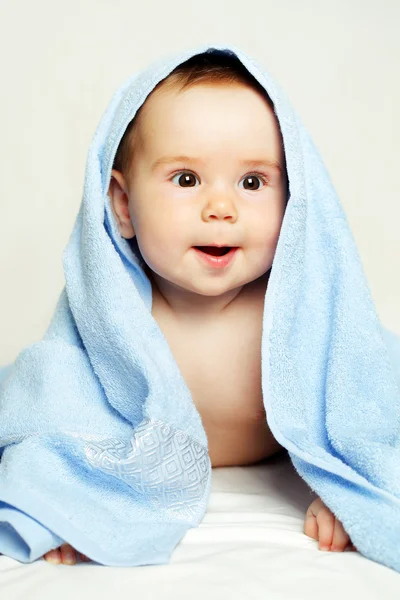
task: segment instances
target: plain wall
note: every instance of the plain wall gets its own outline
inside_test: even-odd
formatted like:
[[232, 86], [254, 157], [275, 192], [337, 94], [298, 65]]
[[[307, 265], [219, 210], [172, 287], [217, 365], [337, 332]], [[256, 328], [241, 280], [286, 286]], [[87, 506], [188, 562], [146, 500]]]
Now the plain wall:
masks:
[[352, 229], [378, 314], [385, 326], [400, 334], [399, 224], [400, 90], [399, 73], [400, 51], [400, 3], [396, 0], [336, 0], [332, 2], [304, 0], [256, 0], [220, 2], [215, 0], [163, 2], [122, 0], [16, 1], [9, 3], [0, 3], [0, 45], [1, 67], [0, 121], [1, 133], [0, 156], [1, 179], [0, 260], [1, 287], [0, 303], [0, 365], [13, 361], [21, 349], [43, 337], [64, 284], [62, 257], [81, 202], [87, 150], [99, 121], [116, 88], [132, 74], [163, 55], [207, 42], [234, 44], [246, 52], [273, 75], [286, 92], [320, 150]]

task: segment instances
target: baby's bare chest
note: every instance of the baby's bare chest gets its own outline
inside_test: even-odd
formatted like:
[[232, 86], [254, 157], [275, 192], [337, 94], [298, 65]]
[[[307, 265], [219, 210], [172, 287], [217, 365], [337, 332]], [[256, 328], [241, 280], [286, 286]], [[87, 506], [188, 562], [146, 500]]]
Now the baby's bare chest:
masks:
[[254, 320], [249, 319], [247, 325], [222, 323], [209, 329], [204, 328], [196, 333], [171, 331], [167, 337], [174, 357], [191, 392], [193, 400], [204, 421], [211, 423], [236, 424], [243, 421], [251, 422], [259, 419], [266, 420], [262, 397], [261, 380], [261, 329]]
[[200, 327], [178, 327], [159, 310], [153, 312], [167, 340], [182, 375], [191, 393], [193, 401], [201, 417], [209, 441], [209, 452], [213, 466], [241, 464], [250, 464], [271, 455], [281, 448], [272, 435], [267, 424], [261, 384], [261, 347], [263, 303], [253, 305], [252, 310], [241, 312]]

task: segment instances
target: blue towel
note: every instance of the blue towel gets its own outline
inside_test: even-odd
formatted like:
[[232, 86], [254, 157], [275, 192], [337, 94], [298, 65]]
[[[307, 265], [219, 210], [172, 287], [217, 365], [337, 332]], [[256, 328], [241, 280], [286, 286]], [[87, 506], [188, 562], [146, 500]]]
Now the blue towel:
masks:
[[66, 282], [44, 339], [22, 350], [13, 364], [1, 371], [0, 406], [0, 552], [28, 564], [65, 541], [98, 563], [111, 566], [130, 566], [168, 563], [174, 549], [188, 530], [199, 525], [207, 509], [212, 473], [205, 428], [166, 340], [152, 314], [152, 290], [139, 252], [119, 235], [107, 194], [114, 155], [125, 129], [154, 86], [184, 60], [203, 52], [233, 52], [268, 92], [273, 101], [283, 138], [289, 181], [289, 198], [265, 297], [262, 338], [262, 388], [268, 423], [276, 440], [286, 448], [298, 473], [341, 521], [361, 555], [400, 572], [400, 337], [380, 326], [357, 250], [343, 210], [316, 148], [281, 89], [263, 69], [236, 47], [202, 45], [158, 61], [132, 77], [115, 93], [95, 133], [88, 154], [82, 203], [63, 260]]

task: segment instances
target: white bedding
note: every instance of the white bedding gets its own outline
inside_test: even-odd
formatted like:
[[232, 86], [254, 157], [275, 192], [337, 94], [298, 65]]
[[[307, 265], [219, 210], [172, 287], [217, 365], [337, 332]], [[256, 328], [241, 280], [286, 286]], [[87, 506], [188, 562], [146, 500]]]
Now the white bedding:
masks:
[[200, 526], [189, 531], [176, 548], [168, 565], [125, 568], [106, 567], [93, 563], [79, 563], [73, 566], [52, 565], [41, 559], [27, 565], [0, 555], [0, 600], [41, 600], [120, 599], [124, 598], [146, 600], [158, 598], [163, 600], [198, 599], [212, 600], [261, 599], [275, 600], [300, 599], [336, 599], [391, 600], [400, 598], [400, 574], [365, 558], [356, 552], [330, 553], [318, 551], [318, 544], [303, 533], [304, 514], [315, 496], [295, 471], [286, 452], [257, 465], [214, 469], [211, 494], [207, 512]]

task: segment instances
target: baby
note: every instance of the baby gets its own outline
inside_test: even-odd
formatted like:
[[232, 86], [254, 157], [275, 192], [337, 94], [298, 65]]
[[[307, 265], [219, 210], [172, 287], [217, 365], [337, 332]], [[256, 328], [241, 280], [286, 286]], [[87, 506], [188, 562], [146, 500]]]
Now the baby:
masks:
[[[154, 88], [127, 128], [116, 154], [108, 193], [121, 236], [129, 240], [135, 238], [145, 263], [153, 294], [152, 314], [166, 338], [199, 412], [208, 438], [210, 460], [213, 467], [254, 464], [284, 450], [269, 430], [263, 403], [261, 383], [261, 336], [265, 294], [288, 198], [288, 183], [282, 139], [272, 103], [265, 90], [235, 57], [195, 56], [179, 66]], [[318, 497], [310, 506], [305, 516], [304, 533], [319, 541], [320, 549], [344, 551], [350, 540], [341, 523]], [[65, 543], [61, 548], [50, 551], [44, 557], [47, 561], [70, 564], [76, 563], [76, 551]]]

